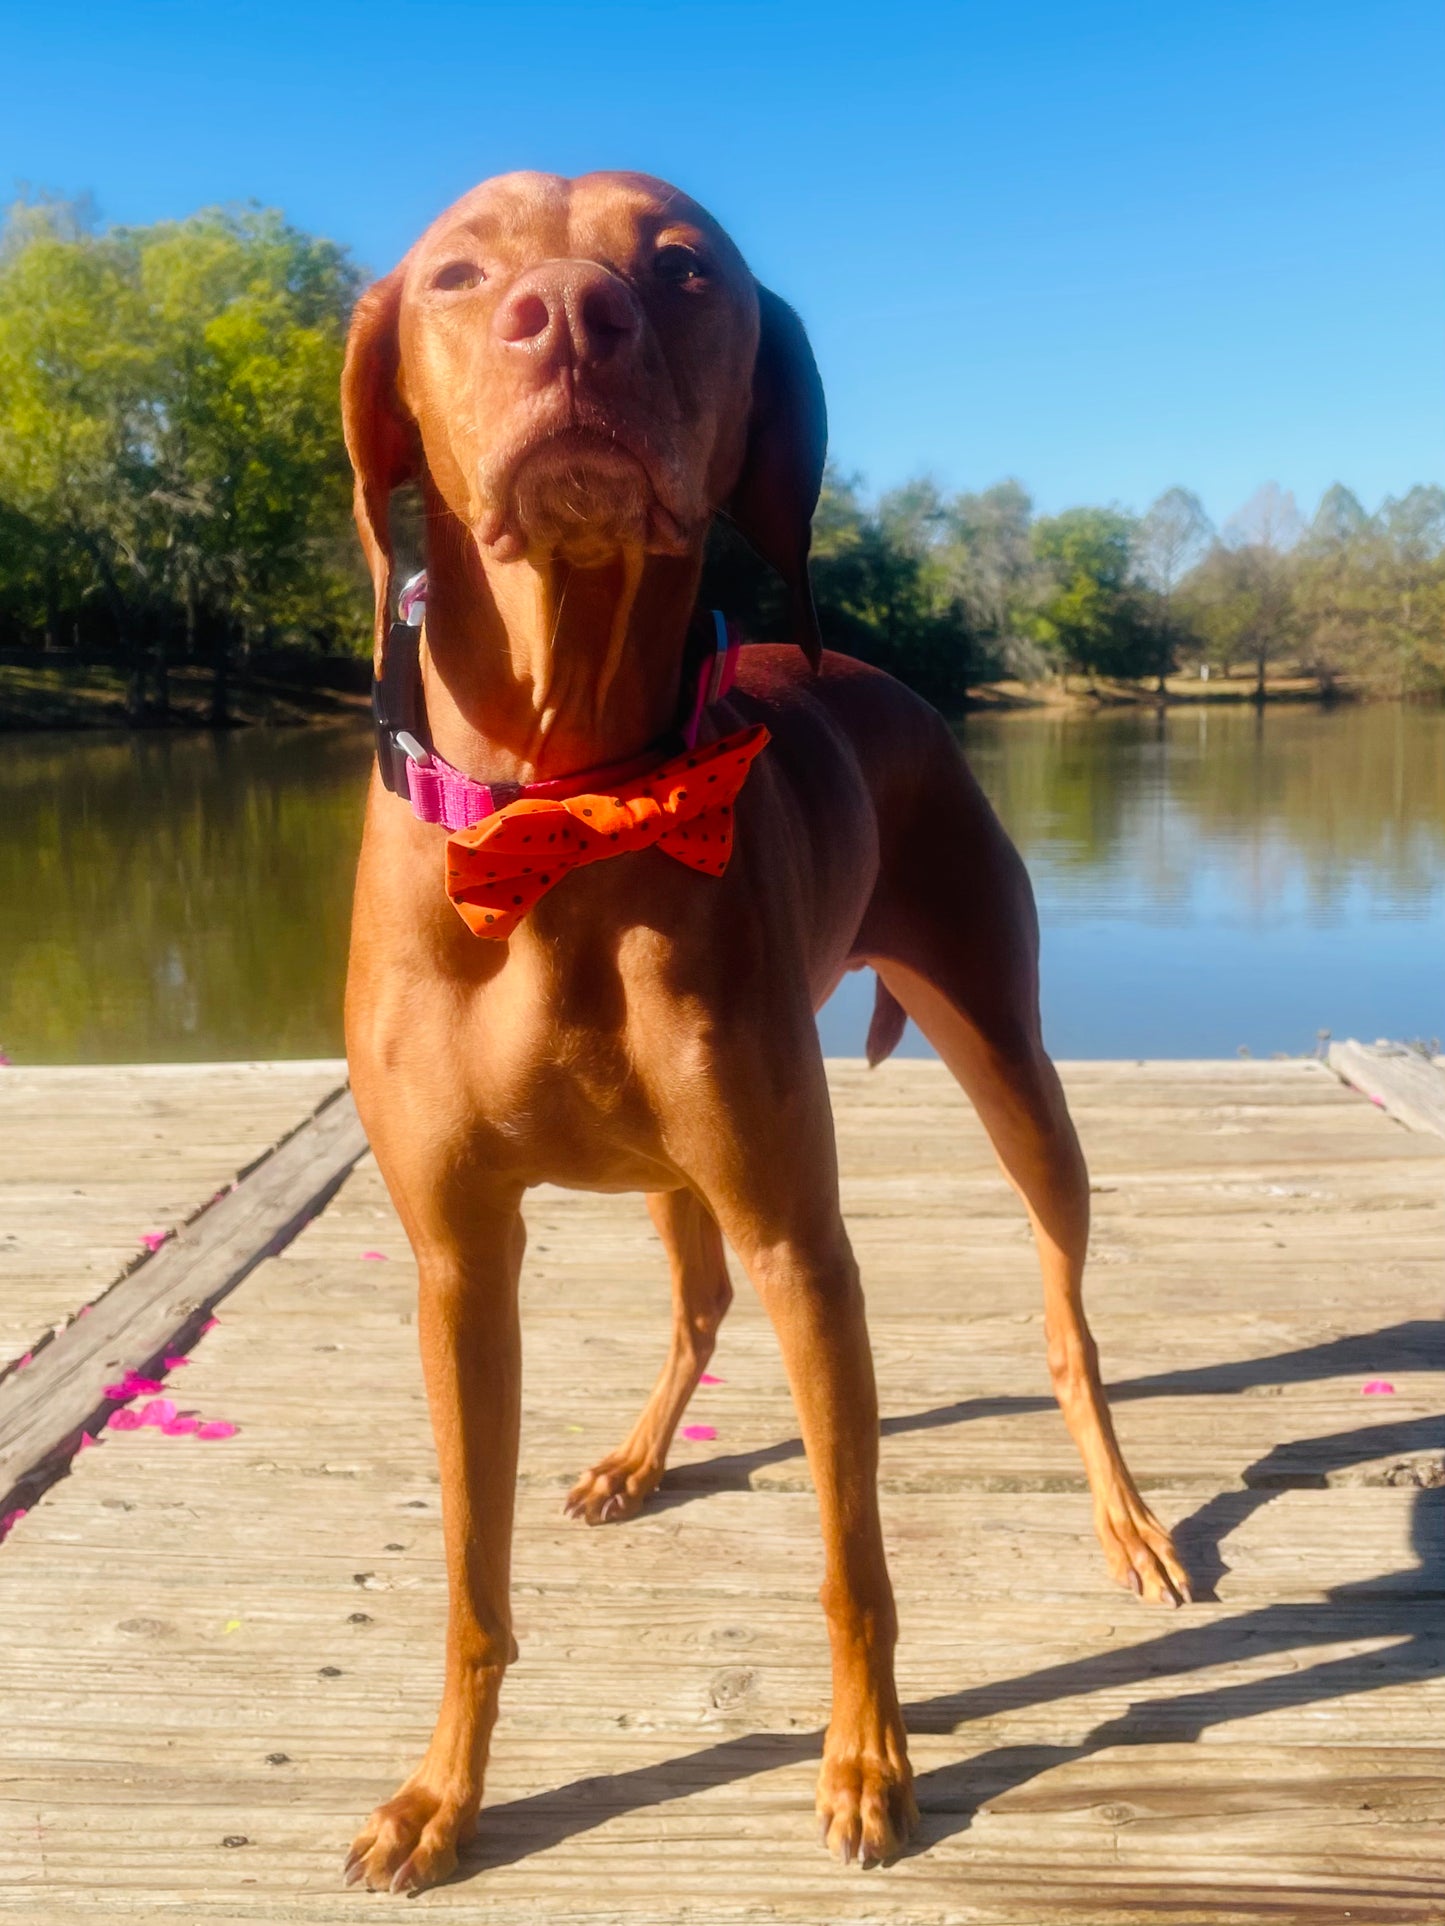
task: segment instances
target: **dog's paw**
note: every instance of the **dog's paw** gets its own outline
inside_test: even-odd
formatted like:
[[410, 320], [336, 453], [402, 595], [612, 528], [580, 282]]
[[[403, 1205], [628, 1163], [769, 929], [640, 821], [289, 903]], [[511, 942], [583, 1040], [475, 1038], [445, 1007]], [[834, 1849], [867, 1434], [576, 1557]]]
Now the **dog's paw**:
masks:
[[373, 1891], [416, 1892], [447, 1879], [456, 1870], [459, 1846], [476, 1828], [476, 1805], [433, 1793], [420, 1784], [409, 1783], [392, 1799], [375, 1810], [353, 1842], [342, 1875], [347, 1886], [362, 1885]]
[[1095, 1524], [1113, 1578], [1146, 1601], [1172, 1608], [1194, 1600], [1190, 1577], [1168, 1533], [1139, 1498], [1122, 1498], [1118, 1505], [1096, 1509]]
[[620, 1522], [636, 1515], [647, 1497], [660, 1484], [663, 1467], [652, 1459], [617, 1451], [604, 1458], [580, 1479], [570, 1492], [564, 1506], [565, 1515], [592, 1525]]
[[817, 1786], [816, 1806], [821, 1841], [845, 1866], [855, 1861], [864, 1867], [886, 1863], [897, 1856], [917, 1827], [918, 1813], [902, 1727], [885, 1738], [882, 1750], [869, 1750], [834, 1742], [830, 1732]]

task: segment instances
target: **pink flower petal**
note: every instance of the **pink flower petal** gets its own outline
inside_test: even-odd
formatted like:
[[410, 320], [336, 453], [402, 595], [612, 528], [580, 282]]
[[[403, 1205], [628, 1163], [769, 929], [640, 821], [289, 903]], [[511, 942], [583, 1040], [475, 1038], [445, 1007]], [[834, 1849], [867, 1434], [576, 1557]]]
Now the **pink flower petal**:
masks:
[[164, 1230], [142, 1233], [139, 1241], [149, 1252], [153, 1253], [168, 1240], [169, 1232]]
[[149, 1396], [160, 1392], [164, 1388], [161, 1382], [132, 1371], [127, 1371], [124, 1381], [125, 1395], [130, 1396], [142, 1395]]
[[169, 1355], [164, 1358], [164, 1365], [167, 1371], [188, 1366], [190, 1359], [182, 1355]]
[[215, 1328], [219, 1325], [220, 1321], [218, 1317], [213, 1315], [204, 1322], [200, 1328], [201, 1335], [207, 1333]]
[[127, 1431], [139, 1428], [142, 1421], [139, 1412], [132, 1409], [119, 1409], [111, 1413], [107, 1421], [107, 1428], [119, 1431]]
[[18, 1370], [26, 1368], [33, 1362], [33, 1352], [28, 1352], [17, 1360], [15, 1368]]
[[691, 1441], [703, 1442], [715, 1440], [717, 1436], [716, 1428], [709, 1425], [696, 1424], [683, 1427], [683, 1437]]
[[704, 1372], [699, 1379], [700, 1385], [717, 1385], [722, 1384], [726, 1381], [718, 1376]]
[[77, 1317], [82, 1317], [89, 1314], [93, 1308], [91, 1304], [87, 1303], [79, 1308], [76, 1314]]
[[28, 1507], [18, 1507], [0, 1516], [0, 1542], [3, 1542], [13, 1528], [28, 1512]]
[[3, 1050], [0, 1050], [0, 1067], [11, 1067], [13, 1059]]
[[362, 1253], [362, 1261], [389, 1261], [387, 1254], [374, 1250], [369, 1250]]
[[1395, 1387], [1391, 1382], [1381, 1379], [1373, 1379], [1366, 1382], [1362, 1388], [1362, 1395], [1395, 1395]]
[[200, 1420], [193, 1415], [176, 1415], [161, 1427], [165, 1436], [181, 1436], [195, 1434], [200, 1428]]
[[82, 1431], [77, 1448], [77, 1453], [95, 1446], [96, 1440], [88, 1431]]
[[236, 1424], [226, 1421], [212, 1421], [199, 1425], [195, 1435], [202, 1440], [214, 1440], [227, 1439], [236, 1436], [239, 1428]]
[[163, 1428], [175, 1419], [177, 1410], [174, 1401], [168, 1398], [153, 1398], [142, 1407], [140, 1415], [142, 1424]]

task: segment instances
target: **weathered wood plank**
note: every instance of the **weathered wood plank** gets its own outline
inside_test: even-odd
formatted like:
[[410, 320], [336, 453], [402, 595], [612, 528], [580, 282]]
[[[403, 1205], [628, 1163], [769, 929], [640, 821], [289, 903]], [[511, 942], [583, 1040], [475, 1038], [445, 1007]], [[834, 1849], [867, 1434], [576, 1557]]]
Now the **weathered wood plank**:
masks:
[[[936, 1064], [831, 1068], [851, 1233], [863, 1264], [885, 1418], [883, 1512], [902, 1626], [899, 1666], [924, 1817], [919, 1851], [883, 1874], [843, 1874], [815, 1846], [811, 1797], [829, 1685], [817, 1521], [774, 1337], [744, 1286], [693, 1414], [719, 1435], [679, 1445], [665, 1491], [635, 1524], [588, 1533], [559, 1515], [566, 1482], [630, 1423], [666, 1344], [666, 1270], [639, 1200], [538, 1193], [528, 1201], [522, 1466], [514, 1572], [520, 1659], [505, 1687], [481, 1833], [461, 1880], [418, 1907], [491, 1925], [684, 1926], [1007, 1926], [1444, 1920], [1445, 1490], [1383, 1483], [1397, 1462], [1424, 1475], [1445, 1449], [1439, 1253], [1445, 1241], [1438, 1149], [1363, 1104], [1321, 1065], [1071, 1066], [1066, 1082], [1099, 1188], [1089, 1298], [1128, 1442], [1217, 1597], [1182, 1614], [1151, 1613], [1107, 1583], [1072, 1451], [1048, 1394], [1033, 1249], [974, 1118]], [[335, 1202], [233, 1294], [171, 1392], [241, 1428], [224, 1444], [108, 1431], [0, 1548], [0, 1918], [30, 1925], [343, 1926], [371, 1903], [339, 1888], [339, 1861], [357, 1819], [414, 1765], [435, 1711], [445, 1611], [437, 1478], [415, 1345], [415, 1268], [372, 1161], [364, 1157]]]
[[1434, 1059], [1400, 1045], [1365, 1045], [1353, 1039], [1329, 1045], [1328, 1066], [1342, 1079], [1412, 1129], [1445, 1138], [1445, 1069]]
[[90, 1314], [62, 1329], [25, 1369], [12, 1371], [0, 1384], [0, 1512], [17, 1502], [26, 1481], [43, 1475], [47, 1460], [70, 1444], [113, 1403], [103, 1388], [130, 1370], [158, 1369], [168, 1348], [184, 1349], [214, 1307], [264, 1259], [275, 1255], [330, 1198], [367, 1146], [349, 1091], [334, 1094], [224, 1194], [92, 1304]]
[[176, 1228], [346, 1080], [344, 1061], [317, 1060], [116, 1066], [11, 1066], [0, 1070], [0, 1368], [31, 1350], [139, 1258], [144, 1233]]

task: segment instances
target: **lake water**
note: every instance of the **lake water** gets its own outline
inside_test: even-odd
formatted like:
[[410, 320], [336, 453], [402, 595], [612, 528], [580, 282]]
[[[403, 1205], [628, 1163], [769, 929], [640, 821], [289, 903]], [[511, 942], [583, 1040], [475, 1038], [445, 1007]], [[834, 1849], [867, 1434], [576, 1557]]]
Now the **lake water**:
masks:
[[[1046, 1039], [1058, 1057], [1177, 1057], [1310, 1052], [1322, 1028], [1339, 1036], [1433, 1038], [1445, 1031], [1445, 712], [1372, 705], [1334, 710], [1215, 708], [1152, 714], [970, 716], [960, 732], [971, 762], [1029, 862], [1041, 908]], [[170, 736], [10, 735], [0, 756], [0, 1044], [16, 1062], [121, 1061], [338, 1054], [349, 901], [370, 744], [364, 731], [349, 729]], [[850, 976], [820, 1021], [829, 1054], [859, 1054], [871, 1000], [871, 977]]]

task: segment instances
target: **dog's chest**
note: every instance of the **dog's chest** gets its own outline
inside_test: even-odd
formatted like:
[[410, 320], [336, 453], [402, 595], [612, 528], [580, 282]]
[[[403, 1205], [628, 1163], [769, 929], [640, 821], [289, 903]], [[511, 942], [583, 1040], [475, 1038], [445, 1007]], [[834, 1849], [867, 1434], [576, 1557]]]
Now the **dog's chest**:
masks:
[[523, 952], [474, 999], [454, 1044], [471, 1124], [491, 1145], [491, 1154], [531, 1183], [546, 1182], [589, 1188], [648, 1189], [673, 1171], [666, 1147], [668, 1115], [679, 1100], [678, 1080], [695, 1073], [706, 1055], [690, 1003], [667, 996], [656, 973], [648, 971], [640, 988], [615, 956], [605, 968], [595, 956], [572, 969], [550, 954], [543, 969], [525, 966], [526, 939], [512, 947]]

